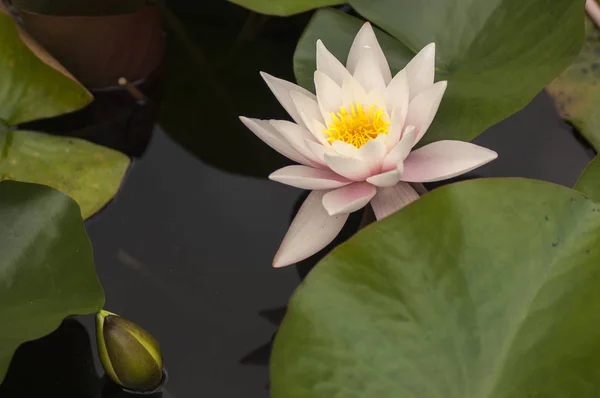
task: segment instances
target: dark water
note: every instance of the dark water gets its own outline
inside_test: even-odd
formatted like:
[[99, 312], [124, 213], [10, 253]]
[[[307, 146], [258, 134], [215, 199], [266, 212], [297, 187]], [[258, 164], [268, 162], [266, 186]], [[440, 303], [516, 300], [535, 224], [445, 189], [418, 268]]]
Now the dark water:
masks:
[[[206, 165], [157, 129], [146, 155], [135, 163], [115, 201], [101, 214], [86, 224], [95, 250], [97, 269], [106, 292], [108, 310], [121, 314], [144, 326], [161, 342], [170, 376], [168, 390], [174, 397], [268, 397], [268, 345], [276, 330], [276, 319], [300, 280], [294, 267], [276, 270], [270, 267], [271, 260], [285, 232], [300, 191], [270, 181], [231, 174]], [[593, 155], [573, 137], [570, 129], [555, 115], [550, 99], [541, 94], [525, 109], [481, 135], [476, 142], [499, 152], [499, 159], [479, 170], [478, 174], [488, 177], [517, 176], [540, 179], [571, 186]], [[84, 317], [66, 323], [54, 334], [37, 342], [26, 344], [18, 353], [0, 395], [7, 398], [53, 396], [85, 398], [102, 396], [101, 372], [93, 357], [93, 318]]]
[[[202, 162], [157, 128], [148, 150], [133, 166], [115, 201], [98, 216], [86, 223], [94, 247], [97, 270], [106, 292], [108, 310], [122, 315], [145, 327], [161, 342], [170, 378], [168, 390], [175, 397], [268, 398], [268, 360], [269, 348], [281, 310], [300, 281], [297, 271], [292, 267], [278, 270], [271, 268], [271, 260], [289, 224], [294, 207], [302, 192], [270, 181], [228, 173]], [[577, 141], [570, 128], [558, 118], [549, 99], [543, 93], [525, 109], [481, 135], [475, 142], [499, 152], [498, 160], [476, 171], [478, 176], [494, 177], [515, 176], [534, 178], [572, 186], [593, 154]], [[85, 398], [102, 396], [101, 371], [94, 359], [92, 317], [83, 317], [65, 323], [56, 333], [42, 340], [27, 344], [19, 350], [6, 381], [0, 388], [0, 396], [8, 398], [55, 396]], [[214, 115], [229, 119], [230, 114]]]

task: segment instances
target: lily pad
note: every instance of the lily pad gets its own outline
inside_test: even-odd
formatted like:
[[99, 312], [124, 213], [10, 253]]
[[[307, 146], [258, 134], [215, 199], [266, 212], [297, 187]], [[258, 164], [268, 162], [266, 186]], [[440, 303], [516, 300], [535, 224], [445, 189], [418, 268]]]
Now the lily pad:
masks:
[[575, 189], [586, 194], [595, 200], [600, 202], [600, 156], [595, 157], [586, 168], [578, 180], [576, 184]]
[[230, 1], [259, 13], [281, 16], [287, 16], [307, 11], [318, 8], [336, 5], [346, 3], [346, 0], [228, 0]]
[[292, 298], [287, 315], [277, 337], [271, 362], [273, 398], [326, 398], [335, 397], [388, 398], [394, 397], [447, 398], [595, 397], [600, 395], [598, 380], [600, 373], [600, 251], [600, 204], [573, 190], [545, 182], [521, 179], [481, 179], [446, 186], [433, 191], [389, 218], [371, 225], [334, 251], [314, 269]]
[[598, 151], [600, 150], [600, 113], [597, 108], [600, 103], [600, 31], [589, 18], [586, 18], [586, 36], [583, 48], [575, 60], [560, 76], [547, 86], [547, 92], [553, 97], [559, 113], [563, 118], [575, 126], [592, 146]]
[[104, 305], [104, 294], [94, 269], [92, 247], [86, 234], [78, 206], [75, 202], [62, 193], [45, 186], [9, 181], [0, 183], [0, 273], [0, 324], [0, 383], [4, 377], [14, 352], [20, 344], [47, 335], [58, 327], [64, 318], [70, 315], [95, 313]]
[[130, 159], [122, 153], [76, 138], [62, 137], [27, 131], [7, 131], [0, 157], [0, 180], [15, 180], [46, 185], [66, 193], [78, 203], [84, 218], [88, 218], [103, 208], [116, 194], [130, 164]]
[[[416, 52], [432, 41], [436, 43], [436, 80], [448, 80], [448, 89], [435, 120], [423, 140], [422, 144], [443, 139], [471, 140], [491, 126], [522, 108], [563, 70], [567, 67], [581, 49], [584, 33], [583, 18], [584, 0], [530, 0], [525, 3], [521, 0], [437, 0], [423, 1], [403, 0], [351, 0], [350, 4], [362, 15], [394, 37], [397, 43], [388, 42], [384, 49], [394, 72], [403, 68]], [[295, 67], [298, 83], [311, 89], [316, 62], [315, 57], [316, 38], [321, 38], [326, 46], [341, 60], [345, 62], [353, 38], [363, 24], [361, 20], [331, 9], [322, 9], [317, 12], [299, 43], [295, 58]]]
[[7, 12], [0, 4], [0, 72], [0, 119], [10, 126], [34, 120], [51, 117], [74, 111], [83, 107], [92, 100], [92, 96], [54, 60], [33, 42], [15, 23], [11, 16]]

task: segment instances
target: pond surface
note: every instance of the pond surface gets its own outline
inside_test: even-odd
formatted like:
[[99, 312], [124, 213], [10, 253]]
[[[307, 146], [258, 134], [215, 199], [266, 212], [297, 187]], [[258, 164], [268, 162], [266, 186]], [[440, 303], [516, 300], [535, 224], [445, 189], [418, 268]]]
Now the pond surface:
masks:
[[[295, 206], [302, 191], [267, 180], [237, 175], [214, 168], [193, 155], [157, 127], [147, 152], [135, 162], [114, 202], [86, 224], [95, 252], [96, 266], [107, 295], [106, 309], [126, 317], [146, 328], [161, 342], [170, 379], [167, 390], [175, 397], [268, 398], [268, 367], [269, 344], [277, 328], [277, 320], [300, 279], [295, 268], [273, 269], [270, 263], [288, 226]], [[529, 177], [571, 186], [594, 154], [577, 141], [570, 128], [559, 119], [548, 96], [541, 94], [525, 109], [487, 131], [474, 142], [499, 152], [498, 160], [476, 171], [479, 177]], [[94, 339], [93, 318], [85, 317], [65, 323], [55, 334], [20, 349], [6, 381], [0, 389], [0, 397], [12, 398], [53, 396], [86, 398], [101, 396], [100, 367], [94, 362], [88, 339]], [[229, 113], [215, 117], [230, 118]], [[198, 127], [198, 135], [207, 133]]]
[[[135, 164], [115, 202], [87, 226], [95, 250], [97, 267], [107, 295], [107, 308], [142, 324], [162, 342], [170, 378], [169, 391], [176, 397], [208, 396], [219, 397], [267, 397], [268, 371], [266, 365], [268, 350], [264, 349], [277, 329], [261, 313], [283, 307], [299, 282], [295, 268], [271, 269], [271, 260], [287, 228], [295, 204], [301, 191], [274, 182], [229, 174], [208, 166], [189, 154], [159, 130], [155, 135], [146, 156]], [[574, 137], [569, 128], [555, 115], [551, 102], [542, 94], [524, 110], [486, 132], [476, 142], [499, 152], [498, 160], [479, 170], [478, 174], [488, 177], [513, 176], [536, 178], [571, 186], [592, 156]]]

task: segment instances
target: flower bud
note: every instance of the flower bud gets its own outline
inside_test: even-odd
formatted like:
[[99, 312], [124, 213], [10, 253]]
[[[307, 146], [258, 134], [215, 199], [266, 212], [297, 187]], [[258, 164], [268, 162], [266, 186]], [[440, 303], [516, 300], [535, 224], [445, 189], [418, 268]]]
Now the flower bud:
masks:
[[134, 323], [115, 314], [102, 310], [96, 315], [96, 326], [98, 350], [101, 362], [107, 375], [117, 384], [127, 389], [135, 391], [150, 391], [159, 387], [163, 379], [163, 368], [161, 351], [159, 343], [146, 331]]

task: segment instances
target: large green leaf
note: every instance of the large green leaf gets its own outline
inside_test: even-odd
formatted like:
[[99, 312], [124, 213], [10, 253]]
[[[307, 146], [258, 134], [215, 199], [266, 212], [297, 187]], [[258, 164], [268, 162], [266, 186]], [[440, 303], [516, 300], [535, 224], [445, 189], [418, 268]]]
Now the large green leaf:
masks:
[[586, 168], [578, 180], [575, 187], [578, 191], [582, 192], [589, 196], [595, 200], [600, 202], [600, 156], [596, 156], [590, 163]]
[[435, 190], [389, 218], [368, 227], [337, 249], [317, 266], [292, 298], [286, 318], [276, 339], [271, 365], [273, 398], [320, 398], [341, 397], [380, 398], [451, 398], [596, 397], [600, 396], [600, 246], [600, 204], [573, 190], [544, 182], [521, 179], [489, 179], [453, 184]]
[[130, 163], [130, 159], [122, 153], [79, 139], [68, 137], [62, 137], [26, 131], [7, 131], [0, 156], [0, 180], [14, 180], [41, 184], [49, 186], [68, 194], [80, 205], [83, 217], [87, 218], [96, 213], [112, 199], [118, 190]]
[[104, 301], [103, 291], [94, 269], [92, 248], [85, 231], [79, 209], [75, 202], [63, 194], [45, 186], [7, 181], [0, 183], [0, 278], [0, 375], [0, 383], [4, 376], [13, 354], [21, 343], [41, 337], [56, 329], [67, 315], [95, 313], [102, 308]]
[[345, 3], [345, 0], [228, 0], [230, 1], [259, 13], [282, 16], [287, 16], [322, 7], [331, 6]]
[[[357, 11], [396, 38], [397, 44], [388, 40], [387, 53], [394, 72], [402, 68], [416, 52], [430, 42], [436, 42], [437, 80], [448, 80], [449, 85], [438, 115], [424, 139], [424, 143], [442, 139], [470, 140], [489, 127], [522, 108], [568, 65], [580, 50], [583, 40], [583, 0], [435, 0], [417, 1], [409, 0], [350, 0], [351, 4]], [[301, 85], [312, 88], [312, 73], [315, 68], [315, 38], [321, 38], [338, 58], [345, 61], [353, 38], [362, 24], [361, 20], [333, 10], [319, 10], [298, 45], [295, 61], [297, 79]]]
[[[47, 118], [76, 110], [83, 107], [91, 101], [91, 95], [77, 82], [57, 63], [32, 42], [16, 25], [11, 16], [8, 15], [0, 3], [0, 118], [6, 125], [14, 125], [38, 119]], [[35, 54], [32, 49], [36, 50]], [[27, 41], [28, 45], [23, 40]]]
[[584, 45], [579, 55], [571, 65], [560, 76], [547, 86], [547, 92], [553, 97], [560, 115], [575, 126], [596, 150], [600, 151], [600, 113], [597, 108], [600, 103], [600, 31], [589, 18], [586, 18], [586, 37]]

